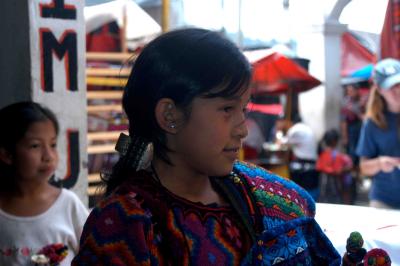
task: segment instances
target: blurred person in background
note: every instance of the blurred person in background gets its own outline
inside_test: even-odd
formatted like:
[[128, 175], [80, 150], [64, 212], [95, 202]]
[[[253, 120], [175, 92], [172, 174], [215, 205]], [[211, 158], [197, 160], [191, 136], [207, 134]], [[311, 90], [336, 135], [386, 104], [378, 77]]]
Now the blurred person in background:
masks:
[[318, 157], [316, 168], [318, 172], [325, 174], [328, 178], [331, 177], [334, 182], [334, 189], [337, 194], [334, 196], [339, 196], [340, 202], [346, 204], [353, 204], [355, 199], [354, 180], [351, 171], [353, 164], [352, 160], [350, 156], [340, 151], [339, 144], [341, 137], [337, 129], [330, 129], [324, 133], [321, 145], [322, 150]]
[[368, 103], [366, 117], [367, 119], [363, 125], [357, 149], [357, 153], [360, 157], [360, 168], [361, 174], [372, 177], [372, 183], [369, 195], [370, 202], [370, 206], [382, 208], [393, 208], [400, 209], [400, 122], [400, 61], [390, 58], [379, 61], [374, 68], [374, 83]]
[[319, 186], [319, 175], [315, 168], [317, 157], [317, 143], [316, 138], [310, 126], [302, 122], [300, 115], [296, 114], [293, 118], [293, 121], [285, 136], [281, 138], [282, 143], [289, 146], [291, 153], [289, 161], [289, 171], [291, 180], [307, 190], [314, 200], [318, 199], [320, 191]]
[[341, 140], [346, 151], [346, 153], [350, 155], [353, 161], [354, 166], [358, 165], [359, 158], [356, 154], [356, 148], [359, 137], [362, 124], [363, 117], [365, 113], [366, 97], [362, 97], [360, 90], [356, 84], [351, 84], [344, 86], [345, 94], [342, 105], [341, 110], [341, 117], [340, 115], [341, 123]]

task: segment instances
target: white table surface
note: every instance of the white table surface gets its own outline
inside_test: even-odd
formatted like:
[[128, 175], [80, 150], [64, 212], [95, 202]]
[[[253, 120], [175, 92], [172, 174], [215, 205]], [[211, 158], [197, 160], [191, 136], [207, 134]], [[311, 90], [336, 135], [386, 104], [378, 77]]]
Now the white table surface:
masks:
[[364, 240], [364, 247], [367, 251], [373, 248], [381, 248], [387, 251], [392, 261], [392, 266], [400, 266], [400, 211], [373, 208], [368, 207], [321, 203], [317, 203], [316, 212], [316, 220], [335, 247], [342, 256], [345, 253], [346, 241], [351, 232], [358, 231], [362, 236]]

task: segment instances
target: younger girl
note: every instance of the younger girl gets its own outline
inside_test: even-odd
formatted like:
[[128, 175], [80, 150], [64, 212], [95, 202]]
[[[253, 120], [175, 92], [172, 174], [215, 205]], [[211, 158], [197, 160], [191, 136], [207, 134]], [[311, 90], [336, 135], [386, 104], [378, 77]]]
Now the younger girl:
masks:
[[34, 265], [33, 260], [38, 259], [37, 253], [48, 253], [53, 249], [45, 247], [50, 245], [58, 251], [57, 257], [53, 255], [53, 260], [60, 260], [67, 255], [60, 265], [69, 265], [78, 248], [78, 242], [84, 222], [88, 213], [86, 209], [75, 194], [65, 189], [59, 189], [49, 184], [48, 180], [54, 173], [58, 164], [57, 139], [59, 126], [55, 116], [51, 111], [34, 102], [20, 102], [6, 107], [0, 110], [0, 123], [3, 127], [0, 133], [0, 265]]
[[352, 193], [352, 189], [354, 181], [351, 172], [353, 165], [351, 157], [338, 149], [340, 138], [339, 132], [335, 129], [329, 129], [324, 135], [321, 143], [324, 147], [322, 152], [319, 154], [316, 165], [316, 170], [325, 175], [321, 177], [324, 179], [323, 193], [327, 193], [326, 189], [328, 185], [333, 183], [333, 187], [331, 187], [337, 194], [340, 198], [340, 202], [346, 204], [352, 204], [354, 199]]
[[[143, 49], [135, 63], [123, 96], [123, 105], [130, 122], [129, 137], [124, 145], [122, 140], [116, 145], [122, 156], [107, 180], [106, 197], [92, 212], [85, 225], [81, 240], [81, 248], [72, 265], [270, 265], [277, 263], [312, 265], [340, 265], [340, 257], [314, 220], [315, 205], [310, 196], [302, 189], [290, 181], [284, 180], [258, 167], [235, 161], [238, 155], [242, 140], [246, 137], [245, 110], [250, 97], [249, 83], [251, 76], [250, 65], [238, 48], [219, 34], [201, 29], [184, 29], [167, 33], [155, 39]], [[142, 156], [147, 147], [152, 147], [154, 156]]]
[[357, 149], [357, 153], [360, 157], [360, 169], [362, 174], [372, 177], [372, 185], [369, 195], [370, 201], [370, 205], [374, 207], [393, 208], [400, 209], [400, 107], [400, 61], [394, 59], [388, 58], [377, 63], [374, 70], [374, 81], [375, 85], [372, 89], [367, 108], [367, 119], [362, 128]]

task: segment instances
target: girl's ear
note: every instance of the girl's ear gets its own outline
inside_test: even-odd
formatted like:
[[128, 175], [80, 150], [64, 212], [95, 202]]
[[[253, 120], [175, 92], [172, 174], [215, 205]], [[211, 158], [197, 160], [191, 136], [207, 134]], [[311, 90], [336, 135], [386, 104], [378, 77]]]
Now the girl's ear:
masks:
[[6, 164], [9, 165], [13, 164], [12, 163], [12, 156], [5, 148], [1, 147], [0, 148], [0, 161], [1, 161]]
[[174, 101], [172, 99], [168, 98], [163, 98], [158, 101], [158, 102], [155, 108], [155, 115], [157, 122], [162, 129], [167, 132], [171, 134], [176, 134], [178, 130], [178, 120], [179, 122], [181, 116], [179, 111], [175, 105]]

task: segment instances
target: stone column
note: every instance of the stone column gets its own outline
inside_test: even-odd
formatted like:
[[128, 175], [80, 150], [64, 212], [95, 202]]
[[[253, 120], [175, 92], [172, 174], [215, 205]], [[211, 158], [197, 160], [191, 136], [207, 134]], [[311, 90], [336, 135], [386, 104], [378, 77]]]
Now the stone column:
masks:
[[320, 139], [325, 131], [331, 128], [335, 128], [339, 129], [340, 117], [340, 108], [343, 92], [340, 83], [341, 78], [340, 74], [341, 64], [341, 37], [343, 32], [347, 30], [347, 26], [339, 23], [338, 21], [330, 21], [328, 20], [319, 25], [314, 25], [306, 30], [302, 36], [298, 41], [298, 55], [303, 58], [310, 59], [309, 72], [322, 81], [322, 85], [307, 92], [301, 93], [299, 98], [300, 112], [305, 122], [310, 125], [316, 134], [317, 138]]

